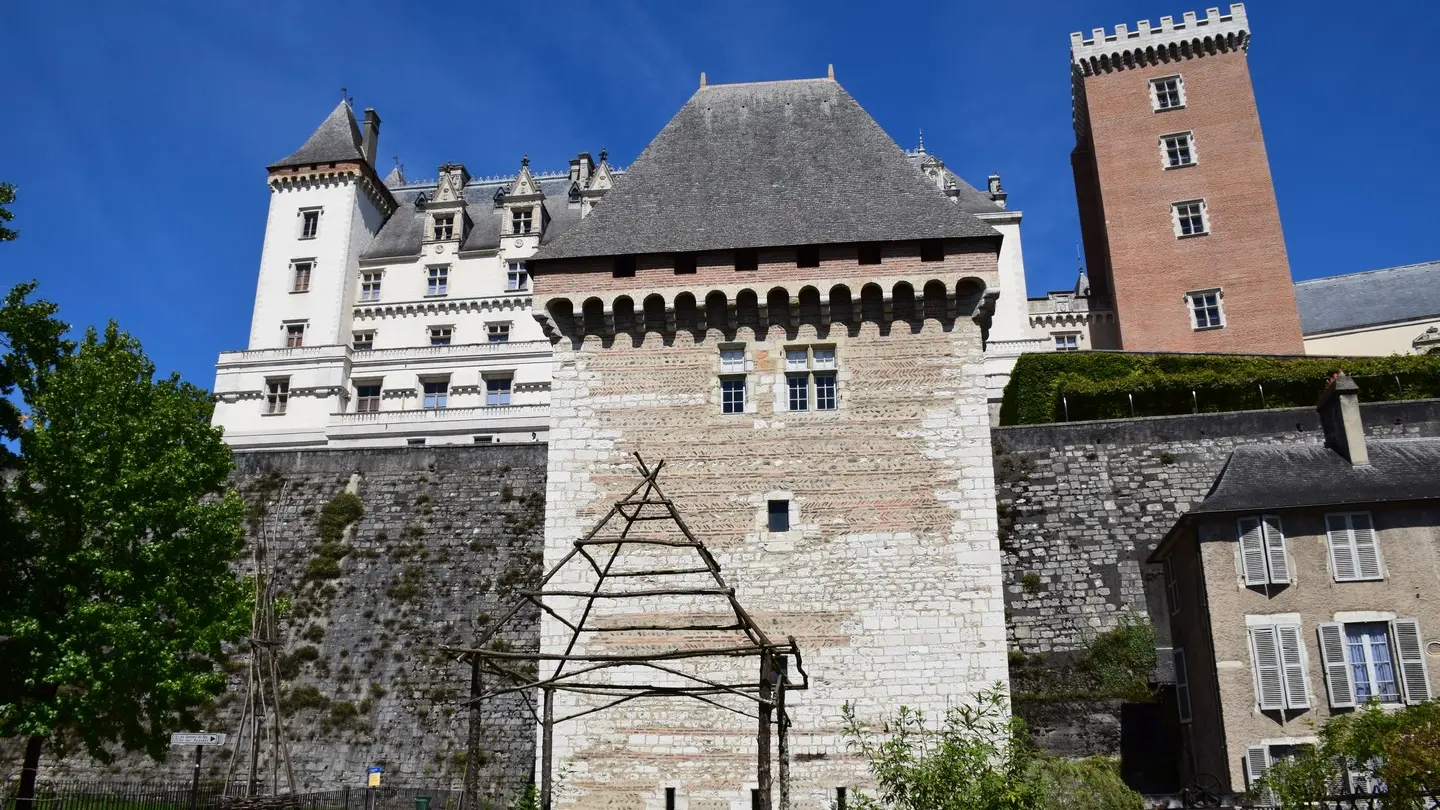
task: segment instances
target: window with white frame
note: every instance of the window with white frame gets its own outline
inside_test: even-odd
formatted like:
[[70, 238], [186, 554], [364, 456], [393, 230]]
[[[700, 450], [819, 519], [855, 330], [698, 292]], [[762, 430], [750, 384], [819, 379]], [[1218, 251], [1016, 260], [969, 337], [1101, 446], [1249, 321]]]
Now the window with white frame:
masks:
[[300, 239], [314, 239], [318, 234], [318, 229], [321, 213], [321, 208], [314, 208], [310, 209], [303, 209], [298, 213], [300, 214], [301, 226]]
[[444, 409], [448, 407], [448, 395], [449, 383], [448, 379], [422, 380], [421, 384], [422, 390], [422, 408], [433, 410]]
[[352, 332], [352, 349], [356, 351], [370, 351], [374, 349], [374, 342], [375, 334], [374, 330], [364, 330]]
[[492, 343], [501, 342], [508, 342], [510, 338], [511, 326], [511, 322], [487, 323], [487, 341]]
[[1299, 625], [1292, 623], [1264, 624], [1247, 622], [1249, 629], [1252, 665], [1258, 706], [1263, 711], [1303, 710], [1310, 708], [1310, 703], [1306, 661]]
[[1207, 205], [1203, 199], [1176, 202], [1172, 204], [1172, 225], [1177, 238], [1183, 238], [1209, 234]]
[[524, 263], [519, 261], [508, 261], [507, 278], [507, 291], [523, 291], [529, 289], [529, 281], [528, 272]]
[[453, 327], [447, 326], [431, 326], [428, 331], [430, 346], [447, 346], [451, 344], [453, 333]]
[[297, 260], [292, 263], [292, 292], [301, 293], [309, 291], [314, 263], [310, 260]]
[[835, 346], [798, 346], [785, 348], [787, 411], [834, 410], [838, 407], [838, 388]]
[[[1260, 744], [1246, 746], [1245, 761], [1245, 768], [1248, 786], [1253, 790], [1257, 789], [1261, 781], [1272, 767], [1278, 763], [1298, 757], [1308, 748], [1313, 748], [1314, 743], [1296, 742], [1277, 744]], [[1266, 797], [1266, 804], [1273, 804], [1273, 797]]]
[[533, 222], [533, 209], [529, 207], [524, 208], [517, 208], [512, 210], [512, 233], [517, 234], [528, 234], [532, 232]]
[[269, 379], [266, 382], [265, 410], [266, 415], [280, 415], [285, 413], [287, 408], [289, 391], [289, 377]]
[[1165, 168], [1176, 168], [1194, 165], [1196, 161], [1193, 133], [1188, 131], [1161, 136], [1160, 141], [1161, 150]]
[[1055, 346], [1055, 351], [1060, 352], [1072, 352], [1079, 351], [1079, 333], [1063, 333], [1053, 335]]
[[383, 274], [380, 272], [367, 272], [361, 274], [361, 283], [360, 298], [361, 302], [376, 301], [380, 300], [382, 278]]
[[1328, 622], [1318, 625], [1318, 636], [1331, 707], [1353, 707], [1374, 699], [1381, 703], [1420, 703], [1432, 697], [1423, 645], [1417, 619], [1402, 619], [1350, 622]]
[[355, 386], [356, 392], [356, 411], [362, 413], [380, 412], [381, 396], [381, 384], [377, 382], [357, 382]]
[[1290, 583], [1289, 563], [1280, 519], [1277, 515], [1244, 516], [1237, 521], [1241, 567], [1244, 583], [1247, 587]]
[[1179, 720], [1183, 723], [1190, 723], [1193, 718], [1193, 711], [1191, 697], [1191, 690], [1188, 678], [1185, 653], [1184, 648], [1174, 648], [1173, 653], [1176, 682], [1176, 697]]
[[1381, 556], [1370, 512], [1326, 513], [1327, 539], [1333, 579], [1337, 582], [1375, 580], [1383, 579]]
[[427, 268], [427, 280], [426, 297], [439, 297], [446, 296], [448, 292], [448, 266], [432, 266]]
[[1185, 107], [1185, 96], [1182, 76], [1177, 75], [1151, 79], [1150, 88], [1153, 110], [1161, 111]]
[[487, 376], [485, 380], [486, 394], [486, 405], [493, 406], [510, 405], [513, 381], [510, 376]]
[[1223, 306], [1223, 291], [1218, 289], [1188, 292], [1185, 297], [1187, 308], [1189, 312], [1192, 327], [1195, 331], [1222, 328], [1225, 324]]
[[722, 414], [740, 414], [745, 412], [748, 363], [745, 347], [737, 345], [721, 345], [720, 350], [720, 381]]
[[285, 325], [285, 348], [298, 348], [304, 346], [304, 338], [306, 327], [306, 323], [289, 323]]
[[446, 241], [454, 238], [454, 222], [455, 218], [453, 214], [435, 214], [433, 217], [433, 239], [436, 241]]
[[1174, 569], [1174, 559], [1167, 556], [1163, 566], [1167, 598], [1169, 605], [1169, 613], [1173, 616], [1179, 614], [1179, 584]]

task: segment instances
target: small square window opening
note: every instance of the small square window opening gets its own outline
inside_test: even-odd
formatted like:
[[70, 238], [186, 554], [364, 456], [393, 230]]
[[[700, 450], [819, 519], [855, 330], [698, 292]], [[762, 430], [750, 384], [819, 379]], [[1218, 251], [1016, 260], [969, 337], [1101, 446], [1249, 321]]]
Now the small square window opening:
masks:
[[944, 244], [943, 240], [937, 239], [921, 240], [920, 246], [921, 262], [934, 262], [943, 261], [945, 256]]
[[882, 263], [882, 255], [881, 246], [877, 243], [862, 243], [857, 246], [857, 256], [858, 264], [863, 265], [877, 265]]
[[1172, 210], [1177, 237], [1195, 236], [1208, 233], [1208, 225], [1206, 207], [1204, 201], [1186, 201], [1172, 204]]
[[744, 348], [727, 348], [721, 350], [721, 372], [728, 374], [743, 374], [746, 370], [746, 356]]
[[769, 500], [767, 504], [768, 510], [768, 530], [774, 532], [790, 531], [790, 502], [786, 500]]
[[356, 351], [371, 351], [374, 347], [374, 339], [375, 333], [372, 329], [365, 331], [357, 331], [352, 333], [352, 349]]
[[1079, 350], [1078, 341], [1079, 337], [1078, 334], [1054, 334], [1055, 350], [1058, 352], [1073, 352]]
[[511, 323], [493, 323], [487, 325], [487, 342], [494, 343], [509, 342]]
[[687, 274], [695, 274], [697, 271], [697, 258], [695, 254], [691, 253], [684, 253], [675, 255], [674, 266], [674, 272], [676, 275]]
[[735, 252], [735, 269], [738, 271], [753, 271], [758, 269], [758, 250], [754, 249], [740, 249]]
[[816, 268], [820, 266], [819, 246], [801, 246], [796, 249], [796, 266], [804, 268]]
[[1154, 109], [1158, 111], [1181, 108], [1185, 106], [1185, 102], [1182, 76], [1171, 76], [1151, 80], [1151, 86], [1152, 104]]
[[1195, 158], [1193, 146], [1193, 137], [1191, 133], [1187, 132], [1163, 136], [1161, 140], [1161, 146], [1166, 168], [1176, 168], [1195, 164]]
[[636, 268], [636, 261], [634, 255], [616, 256], [613, 263], [612, 276], [616, 278], [626, 278], [635, 276]]
[[453, 327], [430, 327], [429, 332], [430, 346], [446, 346], [451, 345], [453, 331]]

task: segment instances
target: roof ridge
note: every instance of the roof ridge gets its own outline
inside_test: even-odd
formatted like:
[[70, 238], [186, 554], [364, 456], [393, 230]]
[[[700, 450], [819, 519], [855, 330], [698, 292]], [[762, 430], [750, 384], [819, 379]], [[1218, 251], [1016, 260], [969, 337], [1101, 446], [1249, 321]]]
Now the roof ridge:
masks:
[[817, 82], [826, 82], [840, 85], [836, 80], [826, 77], [814, 77], [812, 78], [805, 78], [765, 80], [746, 82], [718, 83], [708, 83], [697, 90], [710, 90], [722, 88], [728, 88], [763, 85], [787, 84]]
[[1340, 279], [1352, 278], [1358, 276], [1395, 271], [1415, 269], [1430, 265], [1440, 264], [1440, 259], [1433, 259], [1404, 265], [1355, 271], [1310, 279], [1294, 282], [1295, 286]]

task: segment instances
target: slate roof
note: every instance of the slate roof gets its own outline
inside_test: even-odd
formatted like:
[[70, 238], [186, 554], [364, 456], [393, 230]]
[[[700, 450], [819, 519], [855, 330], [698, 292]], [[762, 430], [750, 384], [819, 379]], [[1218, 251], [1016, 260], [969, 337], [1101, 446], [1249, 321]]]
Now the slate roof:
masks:
[[[407, 258], [417, 256], [422, 248], [425, 211], [415, 206], [415, 200], [423, 192], [428, 198], [434, 196], [434, 187], [412, 186], [392, 189], [399, 207], [361, 253], [360, 259]], [[504, 209], [495, 208], [493, 200], [496, 190], [510, 185], [513, 180], [471, 181], [462, 191], [467, 213], [474, 224], [460, 250], [498, 249], [502, 236]], [[568, 201], [570, 181], [567, 175], [537, 179], [545, 196], [544, 205], [549, 220], [542, 236], [542, 245], [552, 242], [580, 220], [579, 205], [571, 206]]]
[[635, 160], [594, 211], [562, 237], [541, 249], [531, 261], [575, 257], [948, 237], [998, 237], [998, 233], [952, 202], [914, 167], [905, 153], [837, 82], [819, 79], [712, 86], [699, 89]]
[[1440, 260], [1423, 263], [1317, 279], [1295, 283], [1294, 288], [1303, 334], [1307, 335], [1440, 316]]
[[[953, 182], [958, 193], [953, 204], [957, 205], [964, 211], [975, 214], [994, 213], [1001, 213], [1005, 211], [988, 194], [971, 185], [952, 170], [947, 167], [943, 169], [944, 177]], [[922, 150], [907, 151], [906, 155], [918, 170], [930, 155]]]
[[1369, 465], [1355, 466], [1329, 447], [1315, 445], [1293, 446], [1245, 446], [1235, 448], [1204, 502], [1191, 509], [1191, 514], [1440, 499], [1440, 438], [1368, 440]]
[[347, 161], [364, 161], [361, 145], [361, 132], [348, 104], [342, 100], [297, 151], [266, 168], [272, 169], [303, 165]]

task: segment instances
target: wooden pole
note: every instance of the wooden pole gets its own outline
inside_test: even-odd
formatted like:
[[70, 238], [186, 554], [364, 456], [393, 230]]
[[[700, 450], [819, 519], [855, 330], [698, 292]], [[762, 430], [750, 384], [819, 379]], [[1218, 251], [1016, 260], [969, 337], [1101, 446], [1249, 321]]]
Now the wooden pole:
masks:
[[779, 810], [790, 810], [789, 789], [790, 785], [788, 737], [789, 722], [785, 702], [786, 692], [787, 658], [781, 657], [776, 660], [776, 670], [778, 675], [776, 689], [776, 702], [778, 729]]
[[552, 792], [554, 708], [554, 689], [546, 686], [543, 690], [543, 709], [542, 732], [541, 792], [540, 799], [541, 810], [552, 810]]
[[463, 788], [462, 810], [479, 810], [481, 804], [478, 793], [480, 778], [480, 748], [482, 737], [482, 701], [476, 700], [482, 691], [481, 659], [473, 654], [470, 658], [471, 674], [469, 714], [469, 725], [467, 739], [466, 767]]
[[773, 710], [771, 678], [772, 663], [771, 652], [767, 649], [760, 658], [759, 691], [760, 702], [758, 713], [759, 720], [757, 738], [757, 779], [760, 802], [759, 810], [773, 810], [772, 795], [771, 752], [771, 721]]

